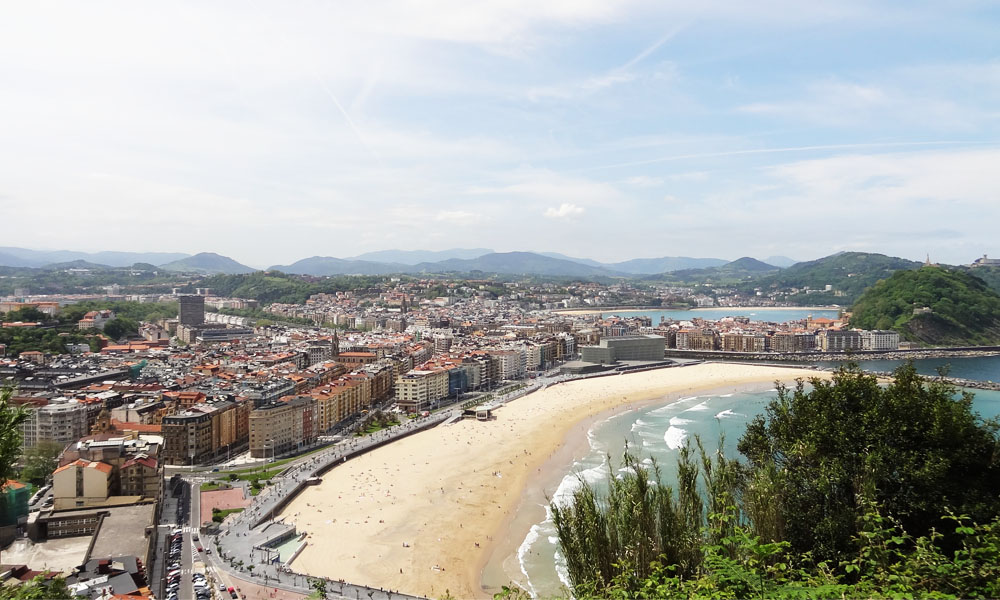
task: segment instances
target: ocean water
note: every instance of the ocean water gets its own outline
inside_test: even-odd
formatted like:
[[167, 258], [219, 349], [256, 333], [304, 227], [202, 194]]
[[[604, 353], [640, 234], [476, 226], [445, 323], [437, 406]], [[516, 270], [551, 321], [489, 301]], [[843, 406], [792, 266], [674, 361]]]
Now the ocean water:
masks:
[[[676, 481], [676, 461], [679, 449], [687, 441], [699, 435], [707, 451], [714, 451], [724, 436], [724, 453], [729, 456], [737, 455], [736, 445], [748, 422], [762, 412], [777, 391], [772, 388], [751, 392], [686, 397], [669, 404], [648, 406], [615, 415], [591, 428], [589, 432], [590, 451], [587, 456], [577, 461], [563, 479], [551, 500], [555, 502], [565, 502], [579, 486], [580, 477], [600, 489], [603, 482], [620, 473], [620, 460], [626, 448], [650, 466], [654, 461], [659, 466], [661, 480], [668, 483]], [[547, 597], [558, 595], [568, 583], [562, 558], [559, 554], [555, 530], [547, 506], [545, 520], [533, 525], [518, 550], [519, 574], [510, 573], [512, 579], [526, 581], [530, 592], [536, 596]], [[985, 418], [1000, 417], [1000, 392], [973, 390], [976, 394], [974, 408]], [[958, 372], [970, 373], [992, 373], [986, 366], [964, 365], [956, 360], [953, 364], [953, 373], [958, 377]], [[933, 374], [933, 362], [917, 368]], [[609, 469], [608, 455], [614, 464], [614, 473]]]
[[717, 320], [727, 317], [743, 316], [759, 321], [779, 323], [802, 320], [811, 315], [815, 318], [828, 318], [835, 319], [838, 315], [838, 309], [808, 309], [786, 308], [749, 307], [745, 308], [712, 308], [681, 310], [655, 310], [628, 312], [611, 310], [601, 313], [605, 317], [617, 315], [623, 317], [645, 316], [651, 318], [654, 326], [660, 322], [661, 316], [669, 320], [690, 320], [694, 318], [700, 318], [708, 320]]

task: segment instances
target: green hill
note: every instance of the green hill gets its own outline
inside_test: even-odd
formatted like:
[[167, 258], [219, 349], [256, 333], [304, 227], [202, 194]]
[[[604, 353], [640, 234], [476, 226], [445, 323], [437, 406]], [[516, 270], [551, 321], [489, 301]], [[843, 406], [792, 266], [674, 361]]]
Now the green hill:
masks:
[[164, 270], [188, 273], [213, 274], [241, 274], [252, 273], [257, 270], [241, 264], [231, 258], [214, 253], [205, 252], [161, 265], [160, 268]]
[[781, 270], [777, 267], [772, 266], [750, 257], [743, 257], [723, 265], [699, 269], [691, 269], [676, 271], [670, 274], [677, 278], [698, 281], [714, 281], [737, 280], [756, 277], [767, 273], [771, 273]]
[[905, 339], [932, 345], [983, 345], [1000, 343], [1000, 296], [986, 285], [981, 279], [963, 272], [928, 266], [915, 270], [898, 271], [888, 278], [875, 284], [860, 297], [852, 308], [851, 326], [866, 329], [892, 329], [898, 331]]
[[[873, 253], [855, 252], [842, 252], [819, 259], [798, 263], [771, 275], [766, 275], [756, 281], [756, 286], [765, 289], [797, 289], [802, 291], [787, 298], [790, 302], [814, 304], [849, 303], [855, 300], [870, 286], [900, 270], [908, 270], [918, 268], [921, 263], [900, 258]], [[823, 290], [829, 284], [834, 292], [806, 294], [804, 289]]]
[[1000, 267], [976, 267], [972, 268], [965, 266], [958, 266], [956, 270], [962, 271], [981, 279], [993, 290], [1000, 294]]

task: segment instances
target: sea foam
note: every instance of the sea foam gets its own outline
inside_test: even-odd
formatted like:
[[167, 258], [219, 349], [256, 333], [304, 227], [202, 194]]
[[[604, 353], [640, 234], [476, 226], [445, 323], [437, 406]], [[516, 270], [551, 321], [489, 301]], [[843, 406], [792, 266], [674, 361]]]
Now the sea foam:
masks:
[[517, 554], [520, 567], [529, 588], [528, 592], [532, 597], [536, 597], [537, 593], [532, 583], [526, 567], [526, 558], [530, 551], [532, 546], [540, 537], [541, 524], [534, 524], [531, 528], [522, 543], [518, 549]]
[[664, 440], [668, 448], [672, 450], [678, 449], [682, 447], [687, 436], [687, 432], [681, 426], [692, 422], [689, 420], [677, 417], [670, 418], [670, 425], [664, 435]]

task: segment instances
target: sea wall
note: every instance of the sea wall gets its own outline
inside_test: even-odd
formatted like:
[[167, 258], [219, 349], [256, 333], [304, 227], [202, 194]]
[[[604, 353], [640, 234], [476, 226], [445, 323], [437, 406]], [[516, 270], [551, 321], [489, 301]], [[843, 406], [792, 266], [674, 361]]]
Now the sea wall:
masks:
[[665, 353], [668, 358], [680, 358], [710, 360], [744, 360], [794, 362], [839, 361], [886, 360], [899, 360], [933, 358], [1000, 356], [1000, 346], [972, 346], [966, 347], [929, 348], [906, 350], [880, 351], [820, 352], [783, 353], [779, 352], [746, 353], [742, 352], [667, 349]]

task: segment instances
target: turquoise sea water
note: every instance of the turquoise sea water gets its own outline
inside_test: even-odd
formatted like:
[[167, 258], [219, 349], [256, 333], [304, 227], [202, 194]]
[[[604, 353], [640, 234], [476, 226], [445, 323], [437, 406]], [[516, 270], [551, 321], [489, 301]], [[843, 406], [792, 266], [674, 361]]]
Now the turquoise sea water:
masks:
[[776, 308], [746, 307], [748, 308], [713, 308], [682, 310], [655, 310], [628, 312], [611, 310], [601, 313], [605, 318], [616, 315], [623, 317], [645, 316], [651, 318], [654, 325], [660, 322], [661, 316], [669, 320], [690, 320], [694, 318], [700, 318], [708, 320], [716, 320], [728, 317], [744, 316], [759, 321], [779, 323], [802, 320], [811, 315], [815, 318], [837, 318], [839, 309], [817, 309]]
[[[921, 359], [914, 361], [914, 365], [919, 373], [932, 376], [938, 374], [939, 369], [946, 367], [949, 375], [953, 377], [972, 380], [1000, 382], [1000, 356], [988, 357], [950, 358], [941, 358]], [[872, 360], [859, 362], [860, 368], [871, 371], [890, 372], [905, 362], [901, 360]], [[842, 363], [831, 361], [822, 361], [814, 364], [823, 367], [836, 367]]]
[[[563, 479], [552, 500], [568, 499], [579, 484], [578, 476], [600, 488], [614, 473], [610, 473], [606, 457], [610, 455], [617, 466], [626, 447], [649, 464], [655, 459], [661, 469], [663, 481], [675, 481], [678, 450], [687, 440], [698, 434], [708, 450], [714, 450], [723, 434], [726, 440], [725, 453], [731, 456], [736, 455], [736, 444], [749, 421], [762, 411], [775, 394], [775, 389], [763, 389], [757, 392], [687, 397], [670, 404], [649, 406], [616, 415], [596, 425], [589, 431], [590, 453], [576, 463]], [[532, 527], [518, 551], [521, 574], [510, 573], [511, 578], [526, 581], [532, 594], [543, 596], [558, 595], [565, 581], [557, 548], [554, 528], [550, 520], [546, 520]], [[956, 359], [951, 362], [953, 375], [974, 379], [971, 375], [978, 374], [984, 379], [1000, 380], [993, 369], [1000, 368], [1000, 361], [976, 359]], [[976, 394], [974, 408], [985, 418], [1000, 416], [1000, 392], [974, 390]], [[935, 374], [936, 363], [917, 361], [918, 371]], [[865, 364], [870, 368], [889, 370], [888, 365]]]

